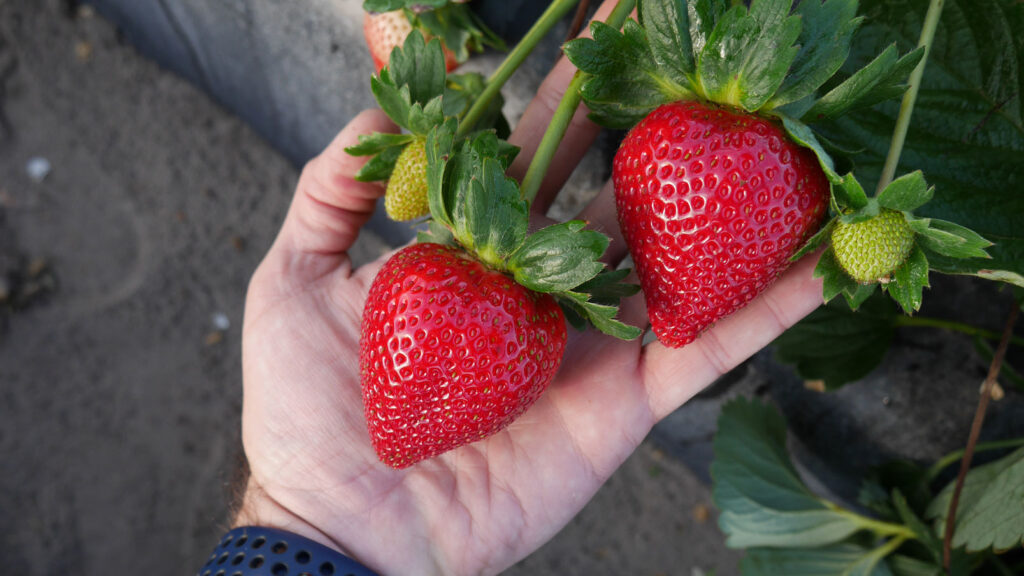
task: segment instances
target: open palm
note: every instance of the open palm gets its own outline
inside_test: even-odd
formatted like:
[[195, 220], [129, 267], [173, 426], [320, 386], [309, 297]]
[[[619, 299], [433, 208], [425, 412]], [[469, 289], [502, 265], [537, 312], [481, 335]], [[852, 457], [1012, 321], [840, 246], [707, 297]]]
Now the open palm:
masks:
[[[534, 551], [569, 521], [644, 438], [654, 424], [723, 373], [765, 345], [820, 303], [820, 284], [811, 279], [811, 261], [798, 263], [767, 292], [683, 349], [669, 350], [658, 343], [624, 342], [593, 332], [571, 332], [561, 370], [541, 399], [509, 428], [487, 439], [397, 472], [379, 463], [371, 446], [361, 405], [358, 345], [362, 307], [381, 260], [354, 270], [347, 253], [383, 190], [351, 179], [362, 163], [342, 151], [361, 134], [395, 129], [380, 111], [367, 111], [355, 118], [322, 155], [305, 167], [282, 231], [252, 280], [247, 301], [243, 342], [244, 391], [243, 440], [252, 475], [236, 525], [262, 525], [288, 529], [339, 549], [383, 574], [485, 574], [498, 572]], [[511, 139], [524, 150], [510, 171], [520, 177], [573, 69], [562, 61], [548, 78]], [[555, 161], [533, 208], [544, 211], [598, 130], [579, 114]], [[616, 224], [611, 191], [608, 186], [580, 216], [614, 239], [607, 259], [614, 265], [626, 255]], [[647, 323], [641, 297], [625, 301], [620, 319], [639, 326]]]

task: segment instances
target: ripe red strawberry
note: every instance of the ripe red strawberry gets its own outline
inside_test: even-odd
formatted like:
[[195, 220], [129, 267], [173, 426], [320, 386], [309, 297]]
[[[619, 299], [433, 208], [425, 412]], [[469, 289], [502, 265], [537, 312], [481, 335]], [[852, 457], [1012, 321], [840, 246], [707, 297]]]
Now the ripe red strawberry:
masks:
[[501, 431], [535, 402], [557, 373], [566, 343], [566, 319], [578, 326], [589, 322], [603, 332], [626, 340], [638, 337], [641, 332], [614, 319], [619, 299], [636, 292], [621, 282], [628, 270], [607, 271], [600, 260], [609, 243], [606, 236], [584, 229], [583, 221], [571, 221], [528, 233], [529, 205], [515, 181], [504, 174], [513, 157], [492, 131], [457, 140], [457, 120], [450, 118], [429, 132], [425, 145], [431, 177], [428, 192], [432, 221], [420, 237], [422, 243], [402, 249], [386, 262], [371, 285], [364, 311], [360, 342], [360, 363], [364, 410], [373, 445], [381, 461], [398, 469]]
[[426, 243], [403, 248], [384, 265], [371, 286], [364, 312], [360, 350], [364, 408], [373, 445], [381, 460], [393, 468], [403, 468], [463, 444], [482, 439], [503, 429], [535, 402], [548, 385], [559, 367], [566, 342], [565, 318], [553, 296], [530, 291], [503, 274], [489, 269], [457, 248]]
[[820, 225], [828, 207], [829, 183], [813, 152], [792, 142], [778, 123], [754, 115], [738, 113], [713, 104], [683, 102], [660, 106], [630, 131], [615, 156], [613, 175], [619, 220], [643, 287], [652, 326], [660, 341], [674, 347], [686, 345], [717, 320], [737, 310], [771, 284], [799, 248]]
[[803, 1], [794, 6], [792, 0], [760, 0], [756, 2], [644, 0], [639, 21], [627, 20], [622, 31], [598, 23], [592, 26], [592, 38], [574, 40], [565, 46], [567, 57], [585, 73], [581, 93], [596, 121], [613, 128], [633, 128], [617, 154], [613, 170], [619, 218], [642, 283], [652, 325], [661, 342], [674, 347], [686, 345], [717, 320], [737, 310], [766, 288], [804, 247], [815, 242], [831, 201], [841, 210], [847, 197], [830, 197], [830, 187], [853, 181], [852, 175], [838, 176], [832, 161], [808, 124], [832, 119], [900, 93], [905, 79], [923, 55], [920, 49], [899, 59], [894, 45], [823, 95], [817, 92], [842, 66], [859, 23], [856, 0]]
[[[363, 26], [364, 36], [376, 69], [377, 73], [388, 64], [391, 52], [395, 47], [402, 46], [405, 40], [414, 28], [403, 10], [392, 11], [374, 14], [365, 12]], [[453, 72], [460, 64], [454, 53], [444, 45], [445, 65], [447, 72]], [[427, 35], [428, 42], [431, 37]]]

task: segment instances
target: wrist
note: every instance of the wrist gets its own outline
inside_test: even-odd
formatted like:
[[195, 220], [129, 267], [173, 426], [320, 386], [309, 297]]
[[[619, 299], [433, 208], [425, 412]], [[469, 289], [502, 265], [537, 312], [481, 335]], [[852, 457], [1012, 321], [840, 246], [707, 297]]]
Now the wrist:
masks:
[[231, 523], [232, 529], [248, 526], [258, 526], [285, 531], [304, 537], [354, 559], [350, 551], [315, 526], [281, 504], [250, 478], [248, 482], [239, 507]]

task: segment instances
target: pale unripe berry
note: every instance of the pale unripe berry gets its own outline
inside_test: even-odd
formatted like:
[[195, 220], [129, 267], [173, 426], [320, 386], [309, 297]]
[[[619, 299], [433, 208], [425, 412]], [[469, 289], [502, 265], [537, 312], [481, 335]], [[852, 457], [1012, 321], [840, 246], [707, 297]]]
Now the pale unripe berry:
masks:
[[835, 256], [841, 266], [854, 280], [865, 284], [878, 281], [888, 281], [890, 274], [905, 262], [914, 245], [914, 233], [907, 223], [904, 216], [901, 212], [883, 208], [878, 215], [868, 220], [850, 224], [838, 222], [832, 234], [832, 245]]
[[417, 139], [407, 145], [398, 158], [385, 192], [385, 207], [387, 214], [392, 220], [401, 221], [411, 220], [429, 214], [429, 207], [426, 176], [427, 163], [425, 152], [425, 143], [423, 139]]

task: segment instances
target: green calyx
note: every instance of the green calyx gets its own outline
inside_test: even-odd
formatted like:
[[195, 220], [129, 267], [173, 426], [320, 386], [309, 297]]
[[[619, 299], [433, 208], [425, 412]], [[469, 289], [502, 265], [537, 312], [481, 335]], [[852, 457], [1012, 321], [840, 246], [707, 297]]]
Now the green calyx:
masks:
[[824, 94], [816, 92], [835, 75], [849, 55], [852, 38], [862, 20], [857, 14], [858, 0], [835, 0], [800, 2], [794, 9], [792, 0], [754, 0], [749, 7], [724, 0], [639, 0], [639, 22], [629, 19], [621, 31], [600, 23], [592, 24], [592, 39], [575, 39], [564, 47], [568, 58], [589, 76], [581, 91], [596, 121], [610, 127], [627, 129], [659, 105], [681, 100], [700, 99], [755, 112], [775, 112], [806, 123], [825, 118], [833, 118], [855, 108], [867, 106], [903, 93], [905, 79], [923, 55], [920, 49], [898, 59], [893, 45], [874, 61]]
[[919, 170], [894, 180], [875, 197], [869, 198], [852, 173], [847, 174], [833, 187], [832, 210], [835, 216], [793, 256], [793, 261], [827, 244], [813, 275], [824, 280], [823, 295], [826, 303], [841, 293], [851, 308], [856, 309], [880, 286], [909, 314], [919, 310], [923, 299], [923, 289], [929, 285], [929, 257], [964, 258], [989, 258], [985, 248], [993, 244], [971, 230], [947, 221], [916, 217], [912, 212], [928, 202], [934, 196], [934, 188], [929, 187]]
[[[408, 37], [401, 48], [396, 48], [391, 54], [388, 66], [371, 79], [371, 89], [380, 107], [405, 133], [376, 133], [360, 136], [358, 145], [345, 149], [350, 155], [372, 157], [357, 174], [356, 179], [362, 181], [384, 181], [390, 178], [400, 155], [408, 144], [417, 140], [424, 140], [430, 129], [448, 119], [463, 116], [485, 87], [484, 79], [477, 73], [454, 75], [447, 75], [441, 42], [436, 38], [427, 43], [422, 34], [414, 30]], [[501, 134], [508, 134], [508, 124], [501, 113], [502, 99], [498, 96], [489, 105], [477, 126], [482, 129], [495, 129]]]
[[458, 245], [491, 268], [510, 275], [520, 284], [534, 291], [553, 295], [567, 313], [567, 318], [577, 326], [588, 322], [601, 331], [622, 339], [634, 339], [642, 332], [615, 319], [619, 299], [636, 293], [638, 286], [620, 283], [629, 271], [608, 269], [600, 260], [608, 245], [608, 238], [597, 232], [584, 229], [585, 222], [576, 220], [550, 226], [528, 234], [529, 203], [523, 196], [515, 180], [504, 174], [518, 150], [489, 131], [464, 139], [456, 138], [458, 126], [454, 118], [430, 130], [426, 142], [428, 197], [432, 219], [426, 232], [420, 234], [420, 241]]
[[450, 0], [364, 0], [363, 9], [368, 12], [375, 13], [403, 10], [413, 27], [424, 32], [431, 37], [439, 38], [454, 54], [458, 62], [464, 62], [469, 58], [470, 52], [482, 52], [485, 46], [502, 51], [507, 50], [504, 41], [488, 28], [469, 8], [465, 2], [454, 2]]

